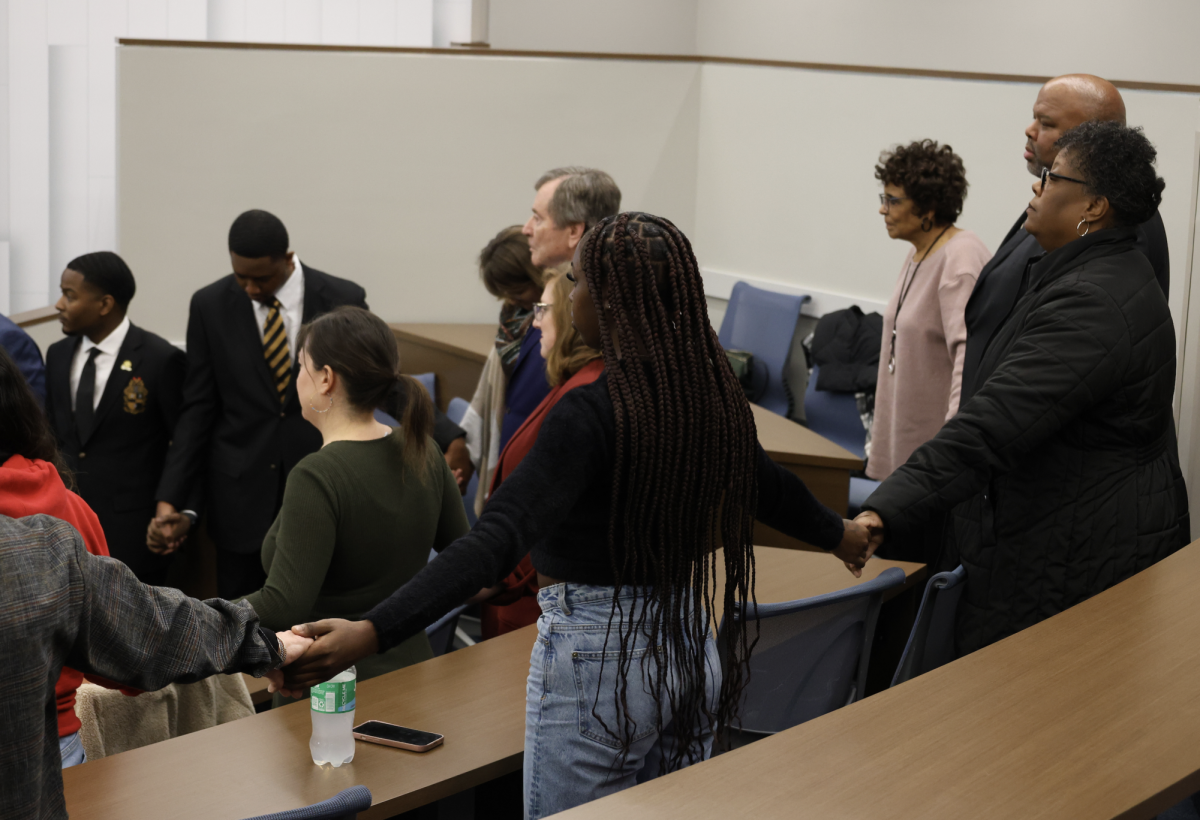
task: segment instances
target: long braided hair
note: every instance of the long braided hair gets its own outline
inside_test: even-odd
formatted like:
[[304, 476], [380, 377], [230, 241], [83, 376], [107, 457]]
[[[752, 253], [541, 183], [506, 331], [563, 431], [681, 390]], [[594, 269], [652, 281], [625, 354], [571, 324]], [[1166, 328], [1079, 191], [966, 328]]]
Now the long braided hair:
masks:
[[[727, 670], [714, 711], [705, 694], [706, 678], [718, 672], [707, 667], [704, 648], [711, 613], [734, 612], [737, 605], [753, 599], [754, 573], [752, 530], [757, 499], [755, 427], [750, 407], [711, 326], [698, 266], [689, 241], [669, 220], [643, 213], [624, 213], [600, 221], [583, 240], [579, 263], [597, 308], [609, 389], [617, 425], [609, 540], [616, 589], [636, 588], [643, 604], [639, 616], [626, 621], [621, 631], [615, 694], [623, 726], [607, 728], [627, 754], [634, 731], [626, 701], [635, 635], [648, 636], [659, 663], [642, 667], [654, 678], [632, 683], [653, 693], [660, 717], [668, 714], [680, 743], [661, 767], [668, 772], [698, 760], [700, 727], [730, 726], [749, 673], [749, 649], [744, 620], [731, 629]], [[726, 582], [721, 600], [716, 601], [716, 551], [722, 547]], [[622, 607], [615, 594], [608, 632]]]

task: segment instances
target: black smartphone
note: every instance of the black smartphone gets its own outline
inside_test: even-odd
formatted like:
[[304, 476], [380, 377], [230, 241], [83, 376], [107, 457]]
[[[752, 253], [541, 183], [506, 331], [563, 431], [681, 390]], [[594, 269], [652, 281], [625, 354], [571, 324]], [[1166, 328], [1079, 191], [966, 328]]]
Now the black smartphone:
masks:
[[443, 735], [408, 728], [380, 721], [371, 720], [354, 727], [352, 733], [355, 739], [418, 752], [423, 752], [443, 744]]

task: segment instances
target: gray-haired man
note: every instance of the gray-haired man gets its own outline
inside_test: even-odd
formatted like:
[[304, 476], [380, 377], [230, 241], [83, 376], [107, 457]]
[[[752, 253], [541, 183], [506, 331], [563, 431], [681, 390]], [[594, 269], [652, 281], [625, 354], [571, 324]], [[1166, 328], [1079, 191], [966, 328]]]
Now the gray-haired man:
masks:
[[535, 184], [536, 193], [531, 216], [521, 231], [528, 237], [533, 263], [541, 268], [569, 262], [584, 233], [598, 221], [620, 212], [621, 191], [609, 174], [595, 169], [572, 166], [547, 171]]

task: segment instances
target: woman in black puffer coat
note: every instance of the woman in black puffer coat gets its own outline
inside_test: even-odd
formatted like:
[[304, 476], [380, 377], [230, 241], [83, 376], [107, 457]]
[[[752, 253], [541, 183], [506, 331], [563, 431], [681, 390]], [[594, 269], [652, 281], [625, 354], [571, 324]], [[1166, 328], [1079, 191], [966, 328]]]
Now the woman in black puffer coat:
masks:
[[1190, 538], [1186, 491], [1179, 468], [1172, 412], [1176, 367], [1176, 338], [1167, 303], [1149, 262], [1135, 247], [1134, 227], [1156, 212], [1164, 184], [1154, 171], [1155, 150], [1139, 130], [1114, 123], [1090, 122], [1063, 134], [1055, 163], [1035, 185], [1025, 227], [1048, 253], [1027, 266], [1020, 299], [985, 351], [980, 370], [984, 385], [939, 432], [871, 495], [859, 520], [881, 537], [899, 536], [918, 528], [935, 513], [953, 508], [954, 544], [943, 565], [964, 564], [968, 580], [958, 611], [956, 638], [959, 655], [971, 652], [1052, 616], [1142, 570], [1185, 545]]

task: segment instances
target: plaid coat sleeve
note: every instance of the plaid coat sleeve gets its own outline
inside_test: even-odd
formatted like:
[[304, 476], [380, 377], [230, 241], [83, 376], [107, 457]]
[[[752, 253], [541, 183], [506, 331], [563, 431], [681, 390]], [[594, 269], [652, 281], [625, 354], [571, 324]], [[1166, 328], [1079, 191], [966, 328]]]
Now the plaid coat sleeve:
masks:
[[68, 666], [145, 690], [155, 690], [173, 682], [193, 682], [217, 673], [247, 672], [258, 677], [280, 664], [274, 634], [258, 626], [258, 615], [248, 603], [235, 604], [218, 598], [199, 602], [174, 589], [148, 586], [138, 581], [128, 567], [115, 559], [93, 556], [78, 543], [69, 558], [73, 604], [79, 605], [78, 632], [65, 660]]

